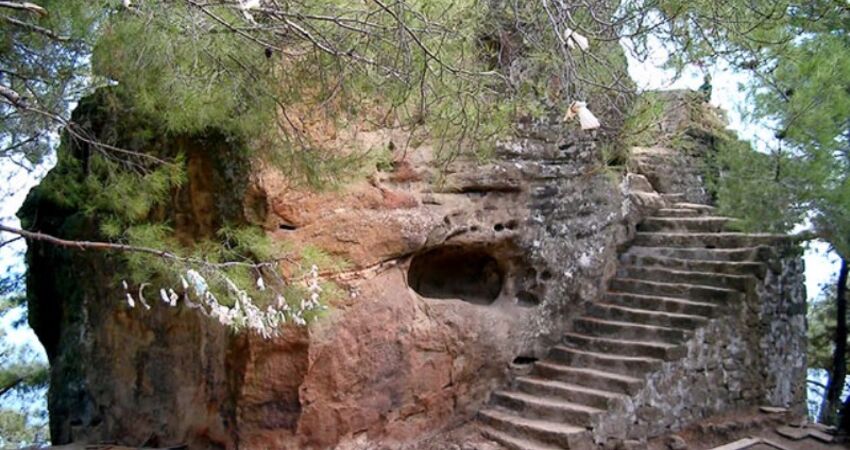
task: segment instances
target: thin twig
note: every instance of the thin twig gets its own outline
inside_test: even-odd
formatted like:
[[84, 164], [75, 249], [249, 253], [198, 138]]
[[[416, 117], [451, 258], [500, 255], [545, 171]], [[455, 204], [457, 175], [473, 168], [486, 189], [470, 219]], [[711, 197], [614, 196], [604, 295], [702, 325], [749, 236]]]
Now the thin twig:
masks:
[[259, 268], [275, 265], [280, 262], [289, 260], [288, 256], [279, 258], [270, 261], [257, 263], [234, 261], [220, 263], [216, 263], [192, 257], [183, 257], [165, 250], [148, 247], [98, 241], [72, 240], [63, 239], [46, 233], [29, 231], [15, 228], [0, 224], [0, 231], [18, 235], [29, 241], [38, 241], [45, 242], [62, 247], [84, 250], [113, 251], [143, 253], [187, 264], [201, 265], [218, 268], [222, 268], [238, 266], [253, 268]]
[[9, 16], [2, 16], [5, 21], [11, 24], [45, 36], [51, 39], [62, 42], [67, 42], [72, 39], [70, 37], [57, 34], [51, 30], [32, 24], [24, 22]]

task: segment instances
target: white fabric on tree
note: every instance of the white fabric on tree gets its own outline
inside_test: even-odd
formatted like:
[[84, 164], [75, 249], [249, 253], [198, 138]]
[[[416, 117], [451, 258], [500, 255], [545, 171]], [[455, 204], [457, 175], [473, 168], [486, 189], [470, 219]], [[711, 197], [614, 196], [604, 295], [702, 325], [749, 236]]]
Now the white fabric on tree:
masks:
[[602, 125], [596, 117], [587, 107], [586, 102], [574, 101], [569, 108], [566, 113], [563, 120], [568, 121], [578, 116], [580, 124], [582, 130], [590, 130], [598, 128]]
[[575, 50], [576, 46], [582, 50], [587, 50], [589, 47], [589, 40], [585, 37], [576, 32], [570, 28], [566, 28], [564, 32], [564, 38], [568, 47]]

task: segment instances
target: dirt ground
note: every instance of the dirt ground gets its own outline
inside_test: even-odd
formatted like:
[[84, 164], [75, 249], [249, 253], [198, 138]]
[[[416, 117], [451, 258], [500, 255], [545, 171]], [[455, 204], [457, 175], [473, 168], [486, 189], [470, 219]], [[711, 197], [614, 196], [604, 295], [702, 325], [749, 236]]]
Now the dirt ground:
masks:
[[[710, 418], [688, 427], [680, 432], [650, 440], [646, 445], [646, 450], [670, 450], [673, 436], [681, 437], [689, 450], [709, 450], [724, 446], [749, 438], [763, 441], [738, 448], [744, 450], [827, 450], [850, 449], [850, 443], [825, 443], [810, 434], [817, 434], [823, 437], [834, 437], [827, 428], [817, 424], [811, 424], [788, 413], [775, 412], [769, 413], [753, 408]], [[779, 433], [777, 429], [782, 429], [788, 434], [809, 435], [800, 439], [793, 439]]]

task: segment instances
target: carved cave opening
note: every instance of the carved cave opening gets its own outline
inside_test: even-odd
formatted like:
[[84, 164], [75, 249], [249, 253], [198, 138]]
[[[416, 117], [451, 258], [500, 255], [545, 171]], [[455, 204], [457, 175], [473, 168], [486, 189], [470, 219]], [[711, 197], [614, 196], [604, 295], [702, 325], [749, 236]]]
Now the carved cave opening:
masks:
[[505, 276], [503, 269], [495, 258], [483, 248], [456, 246], [444, 246], [414, 256], [408, 272], [408, 282], [410, 287], [423, 297], [442, 299], [458, 299], [475, 304], [484, 305], [492, 304], [499, 296], [503, 287]]

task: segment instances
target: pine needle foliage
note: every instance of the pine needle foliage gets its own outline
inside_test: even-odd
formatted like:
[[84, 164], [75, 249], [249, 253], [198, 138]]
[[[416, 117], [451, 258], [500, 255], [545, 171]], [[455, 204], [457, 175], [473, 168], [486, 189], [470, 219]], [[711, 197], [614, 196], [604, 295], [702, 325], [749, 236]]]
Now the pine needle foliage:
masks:
[[21, 96], [21, 102], [28, 108], [20, 108], [6, 98], [0, 101], [0, 157], [27, 168], [34, 168], [55, 150], [55, 136], [62, 124], [61, 119], [67, 118], [75, 101], [89, 92], [99, 82], [89, 76], [88, 56], [91, 52], [93, 32], [102, 18], [103, 9], [90, 2], [55, 0], [44, 0], [37, 3], [50, 13], [34, 20], [33, 14], [21, 10], [0, 9], [4, 26], [0, 28], [0, 86], [7, 88]]
[[[824, 284], [820, 292], [814, 301], [810, 303], [807, 313], [807, 333], [808, 341], [807, 364], [810, 368], [822, 369], [832, 371], [833, 353], [835, 345], [836, 313], [836, 283], [834, 279], [832, 281]], [[850, 362], [847, 369], [850, 370]]]
[[[255, 144], [249, 147], [272, 153], [272, 160], [296, 166], [310, 183], [320, 183], [323, 177], [332, 180], [342, 168], [329, 160], [341, 152], [312, 127], [321, 124], [338, 129], [371, 120], [375, 126], [423, 126], [454, 150], [478, 151], [509, 127], [505, 111], [493, 99], [499, 85], [498, 76], [481, 74], [481, 64], [473, 49], [479, 23], [472, 2], [407, 2], [385, 7], [353, 8], [346, 2], [327, 0], [302, 4], [291, 15], [259, 17], [249, 30], [240, 10], [233, 4], [151, 1], [142, 2], [134, 11], [119, 11], [107, 21], [92, 57], [95, 73], [117, 82], [120, 89], [131, 92], [135, 108], [142, 114], [156, 114], [168, 133], [199, 133], [212, 128]], [[315, 18], [306, 30], [296, 25], [291, 17]]]
[[[31, 409], [28, 404], [48, 385], [48, 368], [46, 362], [35, 357], [32, 348], [26, 345], [15, 345], [8, 339], [6, 330], [0, 330], [0, 392], [0, 448], [18, 448], [22, 446], [44, 444], [46, 440], [46, 420]], [[6, 319], [6, 315], [23, 305], [23, 297], [16, 286], [0, 286], [0, 318]], [[15, 322], [15, 327], [24, 325]], [[15, 407], [16, 404], [28, 407]]]

